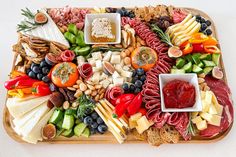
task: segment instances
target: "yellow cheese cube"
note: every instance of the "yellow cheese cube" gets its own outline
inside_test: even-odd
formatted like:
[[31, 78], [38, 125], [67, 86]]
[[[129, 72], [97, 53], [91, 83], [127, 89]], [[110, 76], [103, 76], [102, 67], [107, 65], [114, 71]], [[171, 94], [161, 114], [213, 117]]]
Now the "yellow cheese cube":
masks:
[[196, 124], [197, 123], [201, 122], [202, 120], [201, 116], [198, 116], [192, 119], [192, 123]]
[[206, 104], [211, 104], [212, 100], [212, 92], [210, 91], [206, 91], [205, 98], [206, 99], [204, 99]]
[[216, 115], [212, 115], [212, 119], [211, 117], [210, 121], [208, 121], [209, 124], [217, 126], [220, 126], [221, 120], [221, 116]]
[[211, 104], [208, 104], [204, 99], [202, 102], [202, 112], [208, 112], [210, 105]]
[[139, 111], [139, 113], [137, 113], [131, 116], [130, 119], [132, 121], [136, 121], [142, 117], [142, 115]]
[[133, 120], [129, 119], [129, 128], [132, 129], [136, 127], [137, 126], [137, 122], [135, 121], [131, 121]]
[[191, 115], [192, 118], [194, 118], [198, 116], [199, 112], [192, 112]]
[[207, 112], [202, 112], [200, 115], [201, 117], [209, 122], [212, 118], [212, 114], [206, 113]]
[[208, 111], [209, 114], [217, 114], [217, 111], [214, 105], [212, 104], [211, 104]]
[[139, 134], [143, 133], [143, 132], [149, 128], [151, 124], [150, 123], [147, 119], [146, 116], [142, 116], [141, 118], [137, 120], [137, 127], [136, 128]]
[[212, 93], [212, 101], [214, 105], [219, 105], [218, 101], [214, 93]]
[[223, 111], [223, 106], [219, 104], [214, 106], [216, 107], [215, 108], [217, 112], [217, 115], [221, 116]]
[[207, 128], [207, 124], [206, 120], [203, 120], [197, 123], [196, 124], [198, 130], [203, 130]]

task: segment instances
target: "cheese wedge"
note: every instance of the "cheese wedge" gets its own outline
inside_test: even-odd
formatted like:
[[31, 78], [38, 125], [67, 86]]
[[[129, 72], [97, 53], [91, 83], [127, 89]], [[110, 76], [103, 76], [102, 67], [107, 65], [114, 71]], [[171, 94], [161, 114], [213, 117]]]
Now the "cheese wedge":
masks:
[[209, 114], [217, 114], [217, 112], [216, 107], [212, 104], [211, 104], [208, 111]]
[[139, 134], [141, 134], [146, 130], [152, 125], [147, 119], [146, 116], [142, 116], [141, 118], [137, 120], [137, 124], [136, 128]]
[[192, 119], [192, 123], [196, 124], [197, 123], [201, 122], [202, 120], [201, 116], [198, 116]]
[[208, 121], [209, 124], [217, 126], [220, 126], [221, 122], [221, 119], [222, 117], [218, 115], [212, 115], [211, 119]]
[[30, 143], [35, 144], [39, 141], [42, 141], [43, 140], [41, 135], [41, 131], [44, 126], [46, 125], [49, 120], [55, 109], [54, 107], [53, 109], [52, 109], [43, 116], [40, 120], [31, 131], [28, 135], [23, 137], [23, 141], [24, 140]]
[[32, 110], [38, 106], [45, 102], [49, 99], [49, 94], [48, 96], [38, 97], [24, 101], [16, 101], [19, 99], [12, 98], [8, 98], [7, 102], [6, 104], [9, 111], [11, 115], [15, 118], [19, 118], [21, 117], [28, 112]]
[[203, 120], [201, 121], [197, 123], [196, 122], [196, 127], [197, 125], [198, 130], [203, 130], [207, 128], [207, 124], [206, 120]]

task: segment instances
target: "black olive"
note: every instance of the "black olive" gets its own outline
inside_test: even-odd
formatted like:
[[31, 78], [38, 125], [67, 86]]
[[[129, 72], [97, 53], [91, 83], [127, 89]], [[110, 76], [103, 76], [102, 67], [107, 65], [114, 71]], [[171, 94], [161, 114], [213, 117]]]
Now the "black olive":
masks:
[[206, 35], [211, 35], [212, 33], [211, 29], [208, 29], [204, 32], [206, 32]]
[[201, 29], [199, 30], [203, 31], [206, 30], [207, 26], [207, 24], [206, 23], [202, 23], [201, 25]]
[[207, 20], [206, 23], [207, 26], [210, 26], [211, 25], [211, 21]]

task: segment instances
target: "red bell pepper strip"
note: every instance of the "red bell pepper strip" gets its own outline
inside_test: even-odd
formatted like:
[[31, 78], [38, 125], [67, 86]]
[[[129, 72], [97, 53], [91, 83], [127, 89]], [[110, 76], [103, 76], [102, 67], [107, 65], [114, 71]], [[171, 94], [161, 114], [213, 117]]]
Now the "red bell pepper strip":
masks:
[[142, 101], [142, 96], [140, 92], [139, 94], [135, 96], [135, 97], [129, 105], [127, 109], [127, 110], [130, 116], [131, 115], [132, 115], [138, 112], [141, 107]]
[[128, 101], [133, 100], [133, 98], [136, 96], [133, 94], [123, 94], [117, 98], [115, 104], [116, 105], [121, 104], [119, 103], [124, 103]]
[[4, 83], [4, 87], [9, 90], [14, 89], [17, 82], [21, 80], [27, 79], [31, 78], [30, 77], [26, 75], [24, 76], [20, 76], [9, 80]]
[[127, 112], [127, 107], [129, 106], [132, 101], [132, 100], [128, 101], [127, 101], [123, 103], [117, 104], [115, 108], [115, 114], [120, 118], [124, 113], [125, 115], [126, 110]]
[[36, 96], [45, 96], [51, 94], [51, 93], [50, 89], [48, 85], [37, 85], [36, 87], [32, 88], [32, 94]]
[[138, 112], [139, 112], [143, 115], [142, 116], [146, 115], [147, 111], [145, 108], [140, 108]]
[[210, 45], [208, 46], [204, 46], [204, 51], [208, 53], [220, 53], [220, 49], [216, 46]]
[[19, 89], [23, 88], [32, 87], [35, 82], [41, 82], [38, 80], [29, 78], [29, 79], [20, 80], [15, 84], [15, 88]]
[[192, 44], [193, 48], [193, 52], [204, 52], [204, 47], [202, 43], [198, 44]]
[[193, 47], [191, 43], [188, 41], [184, 42], [184, 43], [180, 45], [180, 49], [182, 50], [184, 56], [185, 55], [191, 53], [193, 51]]

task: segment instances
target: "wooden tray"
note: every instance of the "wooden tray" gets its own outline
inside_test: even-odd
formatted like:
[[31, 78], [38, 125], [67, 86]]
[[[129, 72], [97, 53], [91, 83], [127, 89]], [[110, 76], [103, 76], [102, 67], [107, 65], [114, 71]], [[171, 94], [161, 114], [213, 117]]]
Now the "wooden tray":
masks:
[[[100, 135], [96, 134], [88, 138], [82, 137], [76, 137], [74, 136], [70, 138], [68, 138], [61, 136], [55, 138], [55, 139], [48, 141], [50, 140], [44, 140], [38, 143], [64, 144], [114, 144], [118, 143], [113, 135], [109, 132], [106, 133], [102, 135]], [[23, 141], [21, 137], [17, 134], [16, 133], [12, 127], [13, 126], [12, 119], [12, 118], [5, 104], [3, 114], [3, 124], [6, 131], [9, 136], [16, 141], [20, 143], [28, 143], [24, 141]], [[233, 123], [232, 123], [227, 130], [212, 138], [194, 137], [189, 141], [180, 140], [180, 143], [207, 143], [216, 142], [222, 139], [228, 134], [232, 127]], [[212, 27], [213, 36], [217, 38], [217, 32], [215, 26], [211, 18], [205, 13], [199, 10], [192, 8], [185, 8], [192, 12], [194, 14], [198, 14], [212, 21], [211, 29]], [[147, 141], [137, 140], [133, 134], [129, 134], [127, 139], [126, 139], [125, 143], [144, 143]], [[223, 70], [224, 76], [223, 80], [227, 83], [227, 79], [225, 71], [223, 61], [221, 56], [220, 65]], [[13, 62], [13, 69], [16, 57], [15, 55]]]

